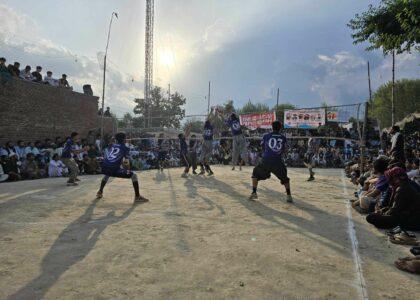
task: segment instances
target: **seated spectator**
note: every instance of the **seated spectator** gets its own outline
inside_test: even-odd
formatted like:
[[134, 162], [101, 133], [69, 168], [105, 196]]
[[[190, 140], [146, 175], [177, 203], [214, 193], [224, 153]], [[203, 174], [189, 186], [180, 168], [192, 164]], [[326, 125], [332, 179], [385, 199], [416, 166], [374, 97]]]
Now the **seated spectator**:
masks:
[[60, 159], [59, 161], [59, 156], [56, 154], [54, 154], [51, 161], [50, 161], [48, 169], [48, 173], [49, 177], [60, 177], [65, 176], [68, 174], [68, 170], [64, 164]]
[[9, 141], [7, 143], [6, 141], [5, 147], [3, 149], [6, 153], [7, 157], [8, 156], [13, 153], [14, 155], [15, 153], [15, 151], [14, 147], [13, 142]]
[[399, 167], [395, 167], [386, 171], [385, 175], [392, 189], [392, 193], [389, 205], [374, 213], [368, 215], [366, 219], [368, 222], [379, 228], [386, 229], [399, 226], [406, 230], [420, 230], [420, 194], [418, 190], [418, 186], [413, 182], [409, 180], [404, 169]]
[[105, 113], [104, 111], [104, 116], [109, 117], [111, 117], [110, 108], [111, 107], [107, 107]]
[[16, 154], [14, 153], [10, 153], [8, 157], [6, 157], [3, 165], [3, 169], [5, 173], [9, 175], [9, 181], [16, 181], [21, 179], [18, 163], [18, 158]]
[[82, 163], [83, 169], [85, 174], [96, 174], [97, 172], [96, 166], [93, 164], [91, 158], [86, 154], [83, 155]]
[[18, 155], [18, 159], [20, 160], [24, 160], [26, 156], [25, 151], [25, 143], [21, 140], [19, 140], [14, 148], [14, 152]]
[[34, 78], [33, 77], [31, 72], [31, 68], [29, 65], [25, 67], [25, 69], [20, 71], [20, 78], [28, 81], [33, 81]]
[[36, 151], [35, 148], [34, 144], [33, 142], [29, 142], [28, 141], [27, 146], [25, 149], [25, 153], [26, 155], [30, 153], [34, 154], [34, 156]]
[[412, 163], [408, 162], [407, 165], [407, 174], [408, 178], [414, 181], [418, 184], [420, 185], [420, 168], [419, 164], [420, 160], [419, 158], [416, 158]]
[[41, 178], [40, 173], [34, 154], [30, 153], [29, 152], [26, 156], [26, 160], [22, 163], [21, 168], [21, 174], [23, 179], [36, 179]]
[[44, 77], [44, 81], [45, 83], [50, 85], [53, 86], [59, 86], [59, 81], [51, 76], [54, 74], [50, 71], [47, 71], [47, 75]]
[[72, 88], [69, 84], [66, 78], [67, 78], [67, 75], [66, 74], [62, 74], [62, 78], [60, 79], [59, 80], [59, 86], [62, 87], [69, 89], [73, 90], [72, 89]]
[[9, 175], [4, 173], [3, 167], [1, 163], [0, 166], [0, 182], [2, 182], [6, 181], [9, 177]]
[[7, 67], [6, 66], [6, 59], [3, 57], [1, 57], [0, 60], [0, 84], [4, 85], [4, 84], [8, 83], [11, 79], [11, 75]]
[[41, 74], [42, 68], [41, 66], [37, 66], [36, 69], [36, 71], [32, 72], [33, 80], [35, 82], [41, 83], [42, 81], [42, 76]]
[[9, 73], [10, 73], [12, 77], [14, 77], [18, 78], [20, 75], [20, 63], [15, 61], [13, 65], [9, 64], [8, 67]]

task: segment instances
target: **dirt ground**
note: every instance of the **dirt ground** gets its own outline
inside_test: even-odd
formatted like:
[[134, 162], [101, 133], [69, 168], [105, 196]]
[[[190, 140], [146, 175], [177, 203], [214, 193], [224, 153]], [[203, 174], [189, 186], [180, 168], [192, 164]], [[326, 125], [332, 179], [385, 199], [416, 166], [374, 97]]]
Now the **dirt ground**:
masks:
[[[352, 212], [358, 246], [355, 253], [352, 249], [347, 200], [354, 190], [340, 170], [318, 170], [316, 182], [305, 182], [307, 175], [304, 169], [289, 169], [295, 201], [294, 205], [286, 203], [283, 187], [274, 178], [261, 183], [258, 202], [249, 202], [251, 167], [241, 171], [231, 171], [229, 167], [214, 167], [214, 178], [191, 176], [187, 180], [180, 177], [181, 169], [170, 169], [159, 175], [155, 170], [138, 173], [143, 194], [151, 199], [150, 203], [132, 206], [133, 192], [130, 180], [114, 179], [106, 186], [103, 200], [94, 200], [101, 176], [81, 176], [82, 182], [78, 187], [67, 187], [63, 178], [0, 184], [0, 299], [368, 299], [420, 299], [420, 277], [399, 271], [393, 265], [394, 259], [410, 255], [407, 247], [390, 244], [382, 233], [366, 223], [363, 217]], [[358, 255], [361, 263], [357, 269]]]

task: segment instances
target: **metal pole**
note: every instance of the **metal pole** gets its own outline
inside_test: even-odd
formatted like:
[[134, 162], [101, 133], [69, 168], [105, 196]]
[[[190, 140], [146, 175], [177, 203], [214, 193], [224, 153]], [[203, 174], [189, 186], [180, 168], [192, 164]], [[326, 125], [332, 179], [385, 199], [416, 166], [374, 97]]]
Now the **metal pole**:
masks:
[[364, 172], [365, 160], [365, 155], [366, 145], [366, 141], [368, 117], [368, 104], [366, 101], [365, 106], [363, 128], [361, 146], [361, 169], [360, 167], [361, 172]]
[[211, 87], [211, 83], [209, 80], [208, 89], [208, 98], [207, 96], [208, 104], [207, 115], [211, 114], [210, 113], [210, 99]]
[[168, 101], [172, 100], [171, 99], [171, 86], [172, 85], [168, 84]]
[[[103, 82], [102, 101], [102, 105], [101, 124], [101, 141], [103, 141], [104, 128], [103, 123], [104, 125], [104, 107], [105, 93], [105, 89], [106, 69], [106, 65], [107, 53], [109, 45], [111, 28], [114, 15], [117, 19], [118, 17], [117, 13], [113, 12], [112, 13], [109, 26], [108, 34], [107, 38], [107, 42], [105, 51], [104, 60], [103, 78]], [[102, 142], [101, 145], [102, 147]]]
[[395, 102], [394, 104], [395, 98], [395, 52], [393, 49], [392, 56], [392, 86], [391, 105], [391, 120], [392, 124], [391, 125], [393, 126], [395, 122]]
[[371, 84], [370, 69], [370, 65], [369, 60], [367, 64], [368, 70], [368, 78], [369, 94], [369, 102], [373, 101], [372, 100], [372, 95]]

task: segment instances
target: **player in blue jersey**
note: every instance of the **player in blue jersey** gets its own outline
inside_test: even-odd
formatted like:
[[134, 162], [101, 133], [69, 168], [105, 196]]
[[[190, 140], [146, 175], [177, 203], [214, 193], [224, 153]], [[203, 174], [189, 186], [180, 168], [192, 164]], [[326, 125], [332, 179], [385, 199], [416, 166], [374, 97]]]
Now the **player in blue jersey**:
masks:
[[315, 180], [315, 176], [314, 178], [315, 172], [313, 171], [314, 165], [315, 167], [313, 160], [314, 157], [318, 151], [319, 146], [318, 141], [314, 136], [316, 134], [310, 133], [310, 137], [311, 136], [308, 140], [308, 146], [307, 151], [305, 155], [304, 164], [308, 169], [310, 177], [306, 181], [311, 181]]
[[210, 159], [213, 152], [213, 139], [214, 129], [209, 120], [207, 120], [204, 125], [203, 134], [203, 142], [201, 150], [200, 160], [201, 166], [201, 171], [198, 175], [202, 175], [206, 172], [207, 172], [209, 176], [210, 176], [214, 174], [209, 165]]
[[258, 181], [270, 178], [272, 172], [276, 176], [285, 187], [287, 195], [287, 202], [292, 203], [293, 199], [291, 195], [290, 184], [290, 180], [287, 176], [287, 169], [284, 163], [283, 156], [287, 147], [286, 137], [280, 133], [281, 127], [281, 123], [278, 121], [273, 121], [272, 126], [273, 132], [264, 135], [261, 144], [263, 148], [263, 155], [262, 162], [254, 168], [252, 178], [252, 193], [248, 200], [254, 200], [258, 199], [257, 193]]
[[80, 140], [79, 136], [77, 132], [72, 132], [70, 137], [68, 137], [64, 145], [62, 152], [61, 160], [65, 164], [69, 171], [69, 178], [67, 182], [67, 186], [74, 186], [78, 185], [76, 181], [81, 181], [77, 177], [79, 173], [79, 168], [76, 162], [73, 157], [73, 156], [78, 154], [84, 151], [84, 149], [76, 149], [76, 143]]
[[102, 171], [105, 176], [103, 178], [101, 182], [100, 188], [97, 194], [97, 198], [103, 198], [103, 190], [110, 177], [127, 178], [131, 178], [133, 186], [135, 193], [134, 203], [141, 203], [148, 202], [149, 200], [141, 196], [139, 190], [139, 185], [137, 175], [132, 171], [127, 168], [122, 168], [121, 165], [126, 163], [129, 153], [129, 148], [125, 144], [126, 135], [123, 133], [117, 133], [115, 136], [116, 143], [112, 145], [111, 149], [107, 153], [102, 164]]
[[240, 121], [236, 114], [232, 113], [230, 117], [224, 122], [230, 127], [232, 135], [232, 170], [235, 170], [235, 166], [239, 164], [239, 170], [241, 170], [244, 163], [246, 159], [247, 153], [246, 141], [242, 131]]
[[188, 158], [188, 145], [186, 141], [186, 138], [188, 138], [190, 133], [191, 127], [192, 124], [188, 124], [186, 128], [184, 133], [182, 133], [178, 135], [180, 146], [180, 160], [185, 166], [184, 173], [180, 176], [184, 178], [188, 177], [188, 173], [191, 166], [191, 162]]

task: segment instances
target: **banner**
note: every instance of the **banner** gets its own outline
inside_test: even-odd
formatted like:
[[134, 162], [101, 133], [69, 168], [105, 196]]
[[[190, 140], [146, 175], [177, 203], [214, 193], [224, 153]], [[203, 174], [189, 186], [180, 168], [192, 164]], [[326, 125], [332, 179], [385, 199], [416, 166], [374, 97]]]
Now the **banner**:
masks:
[[325, 125], [325, 109], [308, 109], [286, 110], [284, 113], [284, 128], [291, 128], [312, 129], [317, 128], [320, 126]]
[[327, 122], [336, 122], [345, 123], [349, 122], [350, 117], [350, 113], [346, 111], [327, 111]]
[[269, 129], [271, 128], [272, 124], [276, 119], [276, 115], [275, 112], [268, 112], [266, 113], [250, 114], [244, 115], [240, 115], [240, 124], [248, 128], [249, 129], [254, 130], [258, 128]]

